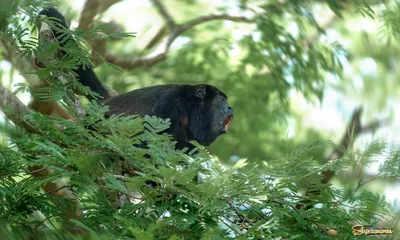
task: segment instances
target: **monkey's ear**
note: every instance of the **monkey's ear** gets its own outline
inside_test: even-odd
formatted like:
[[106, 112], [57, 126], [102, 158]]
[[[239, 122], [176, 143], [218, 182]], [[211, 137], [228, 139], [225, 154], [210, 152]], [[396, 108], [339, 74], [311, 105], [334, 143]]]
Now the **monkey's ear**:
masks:
[[205, 99], [204, 98], [206, 94], [206, 87], [204, 85], [200, 85], [196, 87], [196, 89], [195, 96], [201, 99]]

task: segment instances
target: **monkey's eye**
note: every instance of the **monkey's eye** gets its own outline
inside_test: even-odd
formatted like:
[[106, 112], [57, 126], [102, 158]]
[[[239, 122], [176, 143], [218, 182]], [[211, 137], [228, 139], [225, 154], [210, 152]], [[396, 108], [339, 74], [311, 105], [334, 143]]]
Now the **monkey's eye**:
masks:
[[221, 103], [222, 102], [226, 101], [225, 98], [221, 96], [220, 99]]

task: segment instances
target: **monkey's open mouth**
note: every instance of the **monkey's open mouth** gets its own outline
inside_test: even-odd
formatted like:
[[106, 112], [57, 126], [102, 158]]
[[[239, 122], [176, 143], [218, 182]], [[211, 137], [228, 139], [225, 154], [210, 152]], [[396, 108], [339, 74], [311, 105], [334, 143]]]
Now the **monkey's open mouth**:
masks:
[[231, 116], [230, 114], [223, 122], [223, 128], [225, 131], [226, 132], [227, 132], [229, 125], [231, 122], [233, 118], [232, 114]]

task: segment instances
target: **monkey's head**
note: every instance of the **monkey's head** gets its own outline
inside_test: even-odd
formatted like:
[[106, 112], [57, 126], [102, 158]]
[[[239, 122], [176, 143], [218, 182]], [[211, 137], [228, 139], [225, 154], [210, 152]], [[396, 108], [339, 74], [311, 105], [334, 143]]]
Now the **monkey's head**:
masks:
[[225, 94], [217, 88], [213, 86], [205, 84], [193, 86], [193, 97], [191, 101], [193, 103], [191, 115], [189, 113], [189, 129], [195, 140], [206, 147], [215, 141], [217, 137], [227, 132], [234, 115], [233, 108], [228, 105], [228, 100], [226, 94]]

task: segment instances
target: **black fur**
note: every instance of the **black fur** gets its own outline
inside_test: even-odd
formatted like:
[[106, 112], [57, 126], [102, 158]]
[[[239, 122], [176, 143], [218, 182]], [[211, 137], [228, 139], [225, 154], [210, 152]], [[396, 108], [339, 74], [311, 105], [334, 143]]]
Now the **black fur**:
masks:
[[[107, 115], [118, 114], [137, 115], [142, 116], [147, 115], [170, 119], [171, 127], [166, 131], [171, 134], [177, 142], [177, 148], [190, 147], [189, 141], [194, 140], [203, 145], [210, 145], [220, 135], [226, 132], [228, 126], [233, 116], [233, 109], [227, 105], [227, 96], [217, 88], [206, 84], [196, 85], [174, 84], [154, 86], [136, 90], [113, 97], [109, 96], [91, 68], [84, 69], [80, 65], [77, 72], [79, 81], [85, 86], [89, 86], [91, 90], [98, 93], [105, 99], [103, 102], [111, 107]], [[39, 13], [51, 17], [60, 19], [60, 23], [67, 28], [64, 17], [55, 8], [49, 8]], [[59, 35], [55, 29], [55, 36]]]
[[178, 141], [177, 148], [188, 147], [188, 141], [195, 140], [204, 145], [210, 145], [220, 135], [224, 132], [222, 124], [225, 119], [233, 115], [233, 111], [226, 103], [226, 95], [216, 88], [207, 84], [197, 85], [169, 84], [149, 87], [132, 91], [106, 100], [105, 104], [110, 106], [110, 110], [107, 114], [119, 114], [124, 113], [130, 115], [138, 115], [142, 116], [147, 115], [170, 119], [172, 124], [170, 128], [167, 132], [173, 135], [174, 139]]

